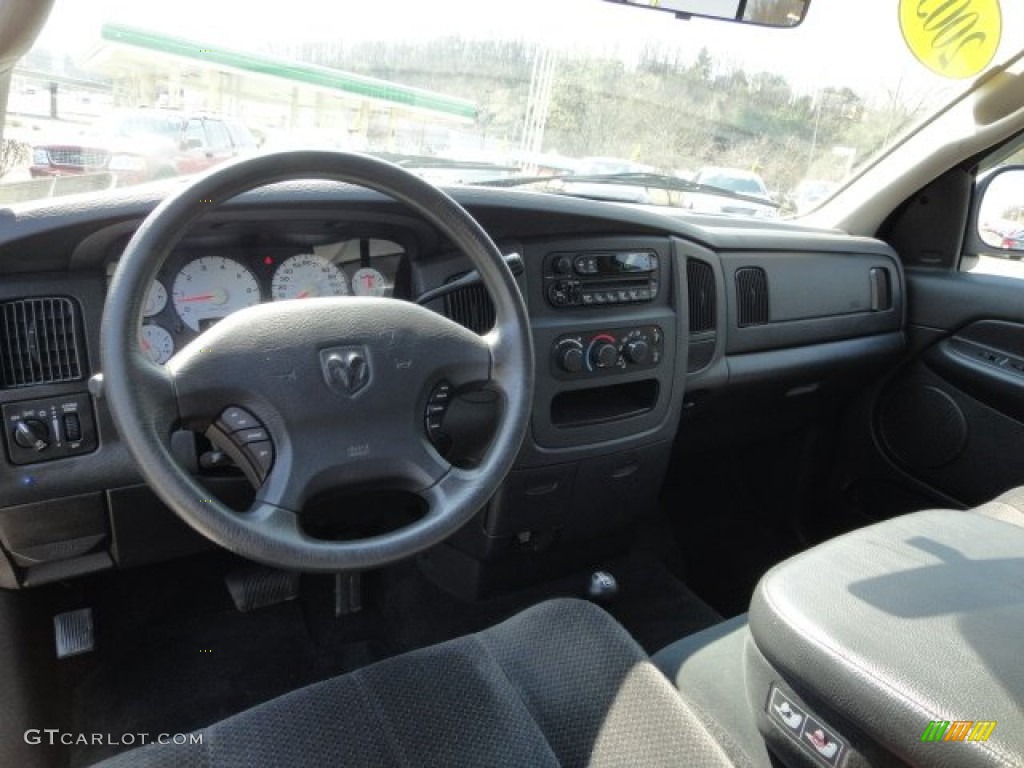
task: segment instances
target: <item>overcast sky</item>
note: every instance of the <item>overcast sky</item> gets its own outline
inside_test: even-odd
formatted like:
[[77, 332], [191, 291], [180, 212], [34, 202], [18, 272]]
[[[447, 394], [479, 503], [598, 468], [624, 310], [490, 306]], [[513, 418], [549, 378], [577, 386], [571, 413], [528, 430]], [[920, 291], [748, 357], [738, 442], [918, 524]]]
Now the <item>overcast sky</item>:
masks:
[[[686, 56], [706, 45], [716, 58], [752, 69], [782, 73], [801, 90], [811, 91], [826, 85], [848, 85], [861, 92], [885, 93], [899, 87], [904, 92], [941, 89], [946, 99], [953, 91], [919, 65], [901, 41], [896, 0], [813, 0], [806, 21], [798, 29], [774, 30], [703, 20], [680, 21], [665, 13], [589, 0], [286, 0], [280, 13], [267, 13], [259, 3], [230, 0], [87, 0], [59, 0], [45, 32], [45, 43], [69, 51], [97, 37], [99, 24], [111, 20], [239, 49], [262, 50], [272, 42], [375, 39], [390, 38], [419, 39], [447, 35], [513, 38], [617, 54], [629, 60], [645, 42], [679, 47]], [[1024, 2], [1003, 0], [1003, 42], [995, 60], [1002, 61], [1024, 45]], [[954, 91], [966, 85], [952, 82]]]

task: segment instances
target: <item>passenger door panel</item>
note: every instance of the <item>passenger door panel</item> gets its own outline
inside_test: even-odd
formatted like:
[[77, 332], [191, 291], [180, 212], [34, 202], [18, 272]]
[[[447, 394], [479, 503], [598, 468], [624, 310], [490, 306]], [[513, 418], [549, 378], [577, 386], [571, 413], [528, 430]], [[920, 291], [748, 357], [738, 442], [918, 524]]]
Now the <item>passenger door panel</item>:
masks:
[[983, 503], [1011, 487], [1024, 483], [1024, 282], [1012, 279], [930, 270], [907, 269], [909, 329], [918, 351], [879, 391], [873, 405], [872, 430], [876, 447], [895, 470], [930, 492], [938, 502], [952, 500], [968, 507]]

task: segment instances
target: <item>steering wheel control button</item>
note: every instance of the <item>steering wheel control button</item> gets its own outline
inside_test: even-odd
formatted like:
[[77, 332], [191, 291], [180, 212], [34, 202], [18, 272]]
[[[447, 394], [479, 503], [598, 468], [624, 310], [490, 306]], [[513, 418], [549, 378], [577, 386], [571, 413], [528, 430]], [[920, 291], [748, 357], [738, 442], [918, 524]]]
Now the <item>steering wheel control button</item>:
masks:
[[453, 396], [453, 387], [448, 381], [441, 381], [431, 391], [426, 407], [424, 423], [428, 438], [437, 450], [443, 454], [451, 444], [449, 436], [443, 432], [444, 419]]
[[225, 410], [221, 415], [219, 421], [220, 428], [225, 432], [229, 434], [238, 431], [262, 427], [262, 424], [251, 413], [237, 406], [233, 406]]
[[[244, 472], [252, 484], [257, 487], [262, 484], [273, 465], [274, 459], [274, 449], [269, 433], [262, 423], [250, 412], [238, 406], [231, 406], [224, 411], [216, 423], [207, 431], [206, 435], [218, 450], [223, 452]], [[213, 468], [226, 465], [228, 460], [209, 457], [205, 463], [201, 462], [205, 468]]]
[[269, 440], [247, 444], [243, 450], [255, 467], [261, 482], [264, 480], [272, 467], [274, 459], [274, 452], [272, 443]]
[[242, 430], [231, 435], [231, 439], [235, 442], [241, 445], [258, 442], [269, 441], [270, 437], [265, 428], [260, 427], [256, 428]]
[[11, 461], [15, 466], [53, 460], [90, 452], [96, 449], [97, 441], [89, 394], [82, 393], [41, 400], [4, 404], [2, 410], [5, 435]]
[[579, 379], [652, 369], [659, 365], [664, 354], [666, 340], [664, 330], [659, 326], [649, 325], [563, 334], [554, 340], [551, 350], [551, 371], [557, 379]]

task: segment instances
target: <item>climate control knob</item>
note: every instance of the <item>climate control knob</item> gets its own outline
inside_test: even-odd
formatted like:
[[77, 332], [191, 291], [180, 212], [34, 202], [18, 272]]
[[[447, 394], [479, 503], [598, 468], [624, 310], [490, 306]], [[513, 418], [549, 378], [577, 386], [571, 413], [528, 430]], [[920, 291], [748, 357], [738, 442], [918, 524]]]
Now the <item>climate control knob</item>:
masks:
[[650, 345], [644, 340], [640, 339], [636, 339], [627, 344], [624, 351], [628, 361], [637, 365], [642, 365], [648, 362], [650, 355]]
[[607, 342], [603, 342], [596, 345], [591, 352], [591, 358], [594, 365], [600, 368], [609, 368], [613, 367], [617, 364], [619, 357], [619, 353], [617, 348], [614, 344]]
[[565, 371], [571, 373], [577, 373], [582, 369], [584, 361], [584, 357], [582, 349], [577, 346], [568, 346], [560, 350], [557, 357], [558, 365]]
[[50, 444], [49, 440], [50, 436], [49, 431], [45, 423], [36, 419], [26, 419], [18, 422], [14, 432], [14, 442], [22, 448], [39, 452], [48, 448]]

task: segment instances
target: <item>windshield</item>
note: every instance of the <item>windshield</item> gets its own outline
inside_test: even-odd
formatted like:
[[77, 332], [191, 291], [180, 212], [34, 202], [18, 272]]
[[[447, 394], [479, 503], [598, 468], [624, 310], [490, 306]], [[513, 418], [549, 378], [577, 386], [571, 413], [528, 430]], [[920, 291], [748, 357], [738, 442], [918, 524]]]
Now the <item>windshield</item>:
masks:
[[[972, 78], [944, 79], [922, 66], [903, 42], [895, 0], [813, 1], [801, 26], [784, 30], [690, 18], [598, 0], [523, 0], [490, 4], [467, 0], [390, 0], [385, 3], [291, 0], [287, 14], [254, 12], [250, 2], [59, 0], [38, 42], [15, 68], [6, 109], [0, 203], [63, 194], [69, 175], [93, 178], [90, 194], [107, 194], [115, 187], [198, 173], [227, 160], [255, 152], [312, 147], [376, 153], [442, 184], [472, 184], [531, 177], [559, 178], [532, 188], [595, 197], [600, 175], [647, 174], [634, 191], [618, 189], [608, 196], [726, 215], [784, 216], [816, 206], [881, 149], [969, 87]], [[1003, 34], [992, 64], [1006, 61], [1024, 42], [1024, 3], [1003, 3]], [[697, 182], [700, 193], [656, 191], [658, 177]], [[586, 183], [566, 183], [573, 173], [588, 176]], [[155, 133], [175, 141], [142, 141]]]
[[181, 121], [158, 115], [116, 114], [99, 119], [95, 126], [95, 132], [101, 135], [131, 139], [150, 136], [170, 138], [175, 138], [181, 133]]
[[765, 194], [766, 191], [762, 182], [755, 178], [751, 177], [732, 176], [721, 173], [713, 173], [699, 176], [697, 180], [702, 184], [738, 193], [756, 196]]

